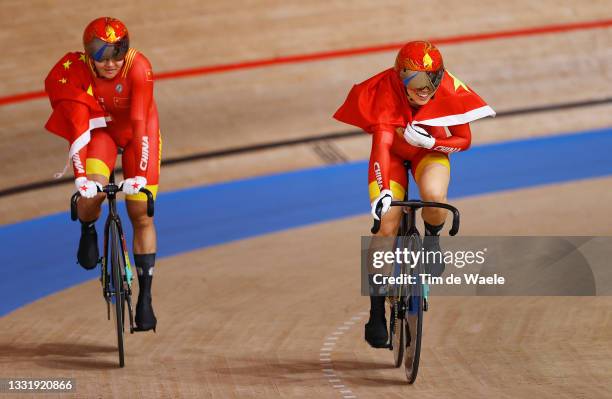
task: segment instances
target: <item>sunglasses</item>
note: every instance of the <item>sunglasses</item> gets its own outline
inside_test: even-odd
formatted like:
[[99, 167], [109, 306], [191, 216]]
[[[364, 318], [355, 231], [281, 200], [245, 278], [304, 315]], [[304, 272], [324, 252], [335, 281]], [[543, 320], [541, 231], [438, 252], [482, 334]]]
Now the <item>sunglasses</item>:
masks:
[[413, 89], [419, 89], [427, 87], [432, 91], [437, 90], [442, 80], [444, 72], [443, 68], [439, 69], [441, 70], [431, 72], [421, 71], [411, 71], [407, 69], [403, 69], [401, 75], [403, 84], [407, 87]]
[[110, 60], [119, 61], [123, 60], [125, 57], [129, 48], [129, 43], [127, 39], [119, 41], [115, 43], [107, 43], [96, 38], [92, 42], [87, 48], [87, 52], [90, 57], [97, 62], [102, 62]]

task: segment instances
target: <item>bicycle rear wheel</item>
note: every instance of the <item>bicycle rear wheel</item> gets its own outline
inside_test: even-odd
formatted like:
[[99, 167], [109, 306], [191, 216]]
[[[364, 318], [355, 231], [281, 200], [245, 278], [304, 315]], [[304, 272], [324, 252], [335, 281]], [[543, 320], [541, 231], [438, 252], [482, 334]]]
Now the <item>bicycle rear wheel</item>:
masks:
[[120, 367], [124, 367], [125, 362], [124, 357], [124, 310], [124, 291], [122, 275], [123, 261], [123, 254], [121, 250], [120, 236], [116, 222], [111, 221], [110, 230], [111, 258], [111, 270], [115, 304], [114, 309], [116, 324], [117, 339], [118, 347], [119, 363]]
[[399, 310], [400, 305], [400, 301], [396, 301], [394, 306], [391, 307], [390, 326], [391, 341], [394, 357], [394, 364], [396, 368], [400, 367], [404, 361], [404, 355], [406, 347], [406, 331], [404, 319], [403, 312]]
[[[424, 302], [423, 287], [421, 280], [421, 274], [423, 274], [423, 268], [420, 262], [414, 266], [411, 274], [416, 276], [416, 284], [411, 286], [411, 292], [408, 301], [408, 308], [406, 311], [405, 320], [407, 347], [405, 358], [405, 370], [407, 379], [409, 384], [413, 384], [417, 377], [420, 358], [422, 335]], [[412, 234], [409, 238], [409, 251], [419, 251], [421, 247], [421, 240], [418, 234]]]

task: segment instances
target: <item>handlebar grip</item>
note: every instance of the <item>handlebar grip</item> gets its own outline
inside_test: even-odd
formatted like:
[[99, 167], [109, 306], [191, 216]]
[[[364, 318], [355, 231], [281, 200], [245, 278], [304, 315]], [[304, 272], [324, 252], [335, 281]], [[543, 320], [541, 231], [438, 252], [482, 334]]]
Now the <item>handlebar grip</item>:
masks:
[[371, 229], [371, 233], [373, 234], [377, 234], [380, 229], [381, 225], [381, 221], [379, 220], [374, 219], [374, 221], [373, 225]]
[[460, 216], [458, 211], [454, 209], [453, 214], [453, 220], [451, 229], [449, 232], [449, 236], [454, 236], [458, 233], [459, 229], [460, 221]]
[[75, 222], [78, 218], [77, 204], [78, 200], [81, 196], [79, 192], [78, 191], [72, 195], [71, 200], [71, 220]]
[[376, 234], [380, 230], [381, 224], [382, 214], [381, 216], [383, 206], [382, 201], [380, 201], [376, 204], [375, 213], [379, 218], [378, 220], [374, 219], [373, 227], [371, 228], [371, 232], [372, 234]]
[[143, 193], [147, 196], [147, 214], [150, 218], [154, 216], [154, 202], [153, 195], [148, 189], [144, 188], [143, 188], [139, 191]]

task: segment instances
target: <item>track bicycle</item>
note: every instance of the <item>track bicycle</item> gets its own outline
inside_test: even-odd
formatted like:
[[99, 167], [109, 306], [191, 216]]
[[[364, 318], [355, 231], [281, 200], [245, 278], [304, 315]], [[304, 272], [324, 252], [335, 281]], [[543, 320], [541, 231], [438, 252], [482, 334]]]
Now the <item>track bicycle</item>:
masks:
[[[428, 284], [420, 277], [427, 274], [421, 261], [412, 262], [395, 264], [393, 274], [401, 276], [411, 276], [411, 284], [394, 285], [388, 292], [386, 301], [390, 307], [389, 330], [389, 349], [393, 351], [395, 367], [399, 367], [404, 363], [406, 376], [409, 384], [413, 384], [417, 378], [423, 332], [423, 312], [428, 310], [429, 306], [428, 300], [429, 290]], [[454, 207], [446, 203], [428, 202], [417, 200], [408, 200], [409, 190], [408, 190], [411, 166], [410, 161], [405, 161], [404, 165], [406, 169], [407, 179], [406, 190], [404, 201], [392, 201], [391, 206], [399, 206], [403, 208], [401, 223], [395, 241], [394, 251], [399, 248], [402, 252], [405, 248], [411, 253], [416, 253], [423, 248], [421, 236], [416, 226], [416, 210], [427, 207], [442, 208], [451, 211], [453, 215], [453, 220], [449, 235], [453, 236], [457, 234], [459, 229], [460, 217], [459, 211]], [[379, 231], [381, 222], [375, 219], [371, 232], [375, 234]]]
[[[109, 207], [109, 212], [105, 222], [104, 233], [104, 249], [103, 256], [100, 261], [102, 266], [100, 280], [103, 292], [103, 296], [107, 305], [107, 319], [110, 321], [111, 307], [113, 310], [117, 336], [119, 362], [120, 368], [125, 366], [124, 340], [126, 307], [131, 334], [135, 331], [132, 303], [131, 298], [132, 294], [131, 290], [133, 275], [121, 222], [116, 206], [116, 194], [122, 191], [122, 186], [115, 184], [114, 172], [112, 172], [109, 180], [109, 184], [101, 189], [98, 186], [98, 192], [105, 192]], [[154, 202], [152, 193], [145, 188], [139, 190], [147, 196], [147, 215], [151, 218], [154, 214]], [[78, 191], [71, 196], [71, 220], [76, 221], [78, 217], [77, 208], [77, 202], [81, 196]]]

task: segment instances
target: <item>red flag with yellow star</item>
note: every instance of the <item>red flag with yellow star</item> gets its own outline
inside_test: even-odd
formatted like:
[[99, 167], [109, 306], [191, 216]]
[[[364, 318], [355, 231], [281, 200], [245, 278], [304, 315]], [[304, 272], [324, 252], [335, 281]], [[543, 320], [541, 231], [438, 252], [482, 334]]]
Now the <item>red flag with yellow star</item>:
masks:
[[45, 90], [49, 98], [53, 111], [45, 126], [47, 130], [68, 140], [70, 144], [69, 159], [90, 141], [90, 133], [92, 129], [106, 126], [103, 110], [94, 97], [92, 88], [93, 78], [91, 67], [84, 53], [74, 52], [65, 54], [52, 69], [45, 80]]
[[419, 124], [431, 126], [450, 126], [468, 123], [478, 119], [490, 116], [495, 116], [495, 111], [477, 94], [470, 88], [448, 71], [445, 71], [441, 84], [431, 101], [419, 109], [414, 116], [412, 124]]
[[353, 86], [344, 103], [334, 114], [334, 118], [342, 122], [356, 126], [370, 133], [382, 125], [390, 128], [401, 127], [405, 128], [409, 124], [419, 124], [431, 126], [450, 126], [468, 123], [481, 118], [495, 115], [495, 111], [471, 89], [446, 70], [440, 86], [430, 101], [415, 112], [409, 105], [404, 87], [395, 70], [390, 68], [359, 84]]

